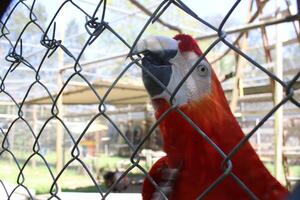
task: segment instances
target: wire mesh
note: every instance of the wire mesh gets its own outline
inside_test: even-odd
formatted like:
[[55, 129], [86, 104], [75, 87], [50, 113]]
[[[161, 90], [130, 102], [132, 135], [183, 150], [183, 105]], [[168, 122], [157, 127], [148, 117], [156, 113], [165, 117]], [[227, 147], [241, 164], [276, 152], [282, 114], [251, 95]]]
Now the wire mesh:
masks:
[[[131, 171], [137, 168], [149, 179], [158, 192], [159, 191], [165, 200], [167, 197], [159, 186], [149, 175], [147, 171], [140, 163], [140, 158], [139, 154], [143, 146], [154, 132], [161, 122], [170, 112], [175, 111], [185, 119], [222, 157], [225, 163], [222, 175], [215, 180], [198, 198], [202, 199], [223, 181], [227, 176], [231, 176], [240, 187], [248, 194], [251, 199], [258, 199], [251, 191], [233, 172], [231, 159], [239, 150], [274, 113], [280, 107], [289, 101], [300, 108], [300, 104], [294, 96], [294, 90], [293, 88], [300, 76], [300, 69], [290, 81], [285, 81], [277, 77], [272, 71], [268, 70], [226, 39], [226, 33], [224, 30], [224, 26], [229, 19], [231, 15], [241, 1], [236, 0], [218, 27], [211, 24], [197, 15], [193, 10], [180, 0], [163, 0], [157, 7], [142, 28], [132, 44], [128, 42], [106, 21], [107, 7], [107, 0], [100, 0], [95, 7], [92, 13], [86, 11], [73, 1], [67, 0], [62, 3], [49, 22], [47, 27], [43, 28], [39, 23], [34, 11], [36, 0], [30, 4], [24, 0], [20, 0], [15, 2], [7, 16], [1, 23], [1, 33], [0, 38], [7, 41], [10, 47], [9, 52], [0, 54], [5, 57], [6, 61], [10, 63], [9, 67], [1, 78], [0, 93], [10, 100], [18, 111], [18, 115], [6, 128], [0, 127], [3, 138], [1, 147], [0, 158], [4, 153], [9, 154], [18, 169], [17, 185], [10, 193], [6, 188], [1, 179], [0, 182], [6, 193], [6, 198], [10, 199], [18, 188], [22, 188], [26, 190], [30, 198], [34, 200], [34, 196], [24, 183], [26, 179], [24, 175], [24, 171], [32, 158], [37, 156], [42, 159], [44, 164], [52, 179], [52, 184], [49, 189], [50, 199], [60, 199], [58, 186], [60, 178], [71, 164], [75, 161], [79, 162], [86, 172], [96, 188], [100, 198], [105, 199], [113, 190], [116, 185]], [[229, 154], [224, 153], [193, 121], [174, 104], [150, 127], [146, 135], [136, 147], [122, 131], [107, 112], [107, 107], [106, 100], [110, 93], [118, 82], [130, 68], [137, 66], [148, 73], [160, 86], [166, 89], [166, 87], [145, 68], [141, 63], [141, 58], [131, 55], [132, 50], [143, 35], [149, 25], [156, 22], [170, 6], [176, 6], [200, 24], [204, 25], [212, 31], [218, 34], [217, 39], [205, 50], [203, 54], [177, 86], [171, 96], [170, 103], [178, 91], [196, 67], [216, 45], [223, 43], [267, 75], [273, 80], [281, 85], [286, 94], [281, 102], [273, 107], [245, 137], [233, 148]], [[89, 168], [80, 157], [81, 152], [78, 147], [80, 142], [93, 122], [100, 117], [105, 118], [117, 131], [127, 144], [131, 151], [130, 166], [106, 192], [102, 191]], [[82, 72], [81, 58], [84, 53], [95, 41], [99, 39], [105, 31], [114, 36], [114, 39], [124, 44], [129, 52], [128, 55], [131, 61], [115, 79], [103, 97], [98, 93], [93, 84], [85, 76]], [[58, 103], [59, 99], [66, 88], [75, 77], [80, 77], [88, 86], [98, 99], [98, 109], [96, 113], [78, 137], [74, 137], [68, 126], [59, 114], [60, 110]], [[72, 141], [71, 158], [56, 175], [47, 160], [41, 152], [40, 140], [44, 137], [43, 132], [50, 120], [58, 120], [67, 132]], [[78, 55], [74, 55], [63, 43], [57, 35], [57, 27], [56, 22], [58, 15], [62, 13], [65, 6], [72, 6], [74, 10], [78, 10], [86, 17], [85, 28], [88, 38], [81, 49]], [[73, 71], [68, 77], [59, 90], [58, 94], [54, 96], [48, 88], [43, 82], [43, 77], [40, 72], [44, 65], [45, 61], [51, 57], [58, 49], [62, 50], [65, 56], [73, 61]], [[26, 101], [34, 86], [38, 85], [44, 89], [52, 102], [51, 113], [39, 131], [34, 130], [32, 126], [24, 115], [23, 110]], [[11, 145], [8, 138], [16, 123], [22, 121], [29, 130], [34, 140], [32, 148], [32, 152], [25, 162], [21, 164], [11, 150]], [[21, 101], [16, 100], [13, 93], [6, 88], [6, 81], [8, 76], [13, 73], [22, 64], [29, 68], [35, 74], [35, 79], [28, 87]], [[46, 50], [44, 55], [38, 64], [31, 63], [23, 54], [24, 42], [26, 42], [25, 34], [29, 26], [35, 26], [42, 35], [40, 43]], [[8, 36], [14, 34], [7, 25], [9, 19], [13, 16], [16, 9], [23, 5], [28, 11], [27, 22], [20, 32], [16, 40], [12, 41]]]

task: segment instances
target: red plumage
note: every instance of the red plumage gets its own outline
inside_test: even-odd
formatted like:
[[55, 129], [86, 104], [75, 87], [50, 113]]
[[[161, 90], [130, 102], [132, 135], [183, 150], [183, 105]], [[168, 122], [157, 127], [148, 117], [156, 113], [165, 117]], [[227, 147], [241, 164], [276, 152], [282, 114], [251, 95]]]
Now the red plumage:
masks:
[[[167, 155], [156, 163], [152, 168], [149, 173], [157, 183], [161, 182], [161, 169], [166, 168], [173, 168], [180, 167], [180, 171], [172, 192], [168, 198], [172, 200], [194, 200], [218, 178], [223, 173], [222, 166], [223, 159], [220, 155], [182, 116], [174, 110], [166, 116], [159, 126], [164, 143], [163, 148]], [[211, 93], [196, 101], [180, 106], [179, 109], [185, 113], [222, 151], [227, 154], [241, 141], [244, 135], [238, 123], [232, 113], [229, 107], [223, 91], [214, 71], [211, 76]], [[233, 166], [232, 172], [261, 200], [283, 200], [287, 196], [288, 192], [266, 169], [249, 142], [247, 141], [231, 159]], [[235, 182], [231, 176], [227, 176], [221, 183], [204, 198], [210, 200], [246, 200], [250, 199], [247, 193]], [[193, 38], [187, 35], [176, 35], [175, 39], [180, 40], [179, 45], [180, 52], [190, 51], [194, 51], [197, 55], [201, 55], [201, 51]], [[155, 115], [157, 119], [166, 111], [170, 108], [170, 104], [164, 99], [156, 99], [152, 100], [155, 111]], [[151, 195], [155, 190], [151, 183], [146, 179], [144, 183], [143, 192], [143, 200], [151, 200]]]
[[174, 39], [179, 41], [178, 47], [181, 52], [189, 52], [193, 51], [194, 52], [199, 56], [203, 53], [202, 52], [197, 44], [197, 43], [190, 35], [184, 34], [177, 34], [174, 38]]

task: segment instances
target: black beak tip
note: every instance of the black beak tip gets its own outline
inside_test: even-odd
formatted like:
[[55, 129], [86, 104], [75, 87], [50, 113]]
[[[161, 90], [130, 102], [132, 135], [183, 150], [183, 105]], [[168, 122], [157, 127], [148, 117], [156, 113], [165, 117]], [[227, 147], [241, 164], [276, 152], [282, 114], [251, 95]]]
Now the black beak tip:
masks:
[[168, 85], [171, 77], [172, 71], [171, 65], [157, 65], [154, 63], [152, 61], [149, 57], [144, 57], [142, 60], [143, 68], [146, 68], [142, 70], [142, 77], [144, 85], [148, 92], [151, 97], [156, 96], [162, 93]]

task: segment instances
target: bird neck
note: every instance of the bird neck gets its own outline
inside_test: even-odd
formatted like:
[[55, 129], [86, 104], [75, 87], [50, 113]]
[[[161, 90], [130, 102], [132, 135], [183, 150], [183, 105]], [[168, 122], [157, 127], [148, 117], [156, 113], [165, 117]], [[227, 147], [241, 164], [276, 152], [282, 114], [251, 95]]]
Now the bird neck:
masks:
[[[177, 108], [192, 121], [192, 124], [188, 122], [184, 116], [175, 109], [169, 112], [162, 120], [159, 125], [164, 144], [164, 151], [169, 155], [173, 155], [175, 160], [178, 160], [186, 153], [184, 149], [186, 149], [188, 145], [191, 145], [191, 141], [197, 141], [198, 147], [196, 148], [205, 150], [208, 143], [200, 135], [193, 124], [200, 128], [204, 133], [218, 145], [226, 144], [226, 150], [230, 151], [234, 146], [244, 136], [239, 126], [230, 109], [220, 84], [215, 75], [213, 73], [212, 78], [212, 88], [211, 93], [202, 98], [197, 101], [190, 102]], [[160, 118], [172, 107], [165, 99], [156, 99], [152, 101], [155, 112], [156, 119]], [[224, 142], [224, 133], [234, 131], [235, 131], [237, 136], [229, 139], [228, 142]]]

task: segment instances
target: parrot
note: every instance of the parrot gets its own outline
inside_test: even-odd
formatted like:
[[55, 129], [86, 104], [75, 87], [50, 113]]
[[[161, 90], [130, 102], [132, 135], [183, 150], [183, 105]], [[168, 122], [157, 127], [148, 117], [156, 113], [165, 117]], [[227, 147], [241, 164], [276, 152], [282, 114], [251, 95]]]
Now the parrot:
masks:
[[[142, 190], [143, 200], [158, 200], [163, 199], [178, 200], [192, 200], [199, 199], [202, 193], [219, 177], [224, 173], [224, 158], [199, 132], [183, 115], [187, 116], [191, 122], [195, 125], [227, 155], [245, 136], [236, 119], [231, 111], [220, 83], [215, 72], [198, 45], [197, 41], [191, 36], [187, 34], [179, 34], [172, 38], [159, 35], [147, 37], [138, 41], [132, 50], [131, 54], [141, 56], [142, 79], [146, 90], [150, 97], [156, 120], [160, 119], [159, 128], [163, 143], [163, 151], [167, 154], [158, 160], [150, 169], [149, 175], [158, 186], [160, 190], [146, 177], [143, 183]], [[272, 176], [261, 161], [248, 140], [230, 159], [232, 163], [232, 172], [254, 195], [254, 199], [267, 200], [285, 200], [290, 192]], [[201, 199], [214, 200], [244, 200], [253, 199], [236, 181], [232, 176], [228, 174], [220, 183]], [[178, 85], [195, 64], [194, 69], [178, 89]], [[175, 104], [178, 110], [174, 109], [168, 111]], [[198, 61], [202, 55], [202, 60]]]

